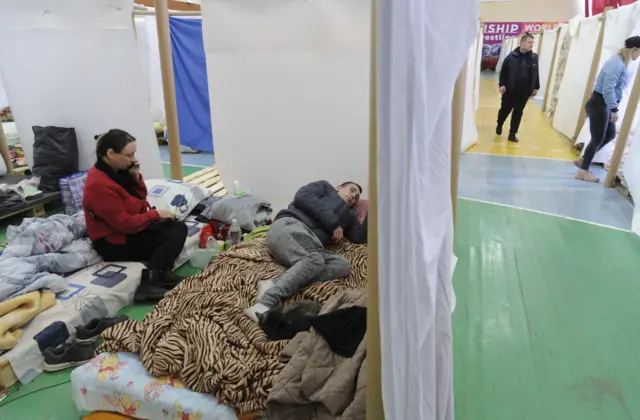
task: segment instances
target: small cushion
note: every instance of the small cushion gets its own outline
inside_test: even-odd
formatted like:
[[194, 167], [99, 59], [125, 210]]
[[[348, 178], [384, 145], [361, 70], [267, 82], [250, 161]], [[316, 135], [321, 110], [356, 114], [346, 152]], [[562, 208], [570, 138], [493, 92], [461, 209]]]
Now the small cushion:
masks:
[[158, 179], [144, 180], [147, 187], [148, 193], [147, 199], [152, 206], [159, 210], [166, 210], [175, 213], [178, 219], [184, 221], [186, 218], [200, 202], [212, 195], [212, 191], [198, 185], [182, 181]]

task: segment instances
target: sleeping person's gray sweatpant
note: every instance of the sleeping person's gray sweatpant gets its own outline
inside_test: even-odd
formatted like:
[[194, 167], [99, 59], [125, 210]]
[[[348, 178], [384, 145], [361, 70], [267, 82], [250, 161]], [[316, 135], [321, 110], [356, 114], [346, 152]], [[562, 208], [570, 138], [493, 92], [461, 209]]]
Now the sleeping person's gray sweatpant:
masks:
[[283, 217], [276, 220], [268, 231], [266, 237], [266, 243], [271, 253], [279, 263], [290, 268], [273, 280], [274, 284], [258, 301], [269, 308], [274, 308], [284, 299], [293, 295], [299, 290], [315, 282], [321, 282], [349, 276], [350, 263], [346, 258], [326, 250], [318, 238], [306, 225], [294, 218], [288, 217]]

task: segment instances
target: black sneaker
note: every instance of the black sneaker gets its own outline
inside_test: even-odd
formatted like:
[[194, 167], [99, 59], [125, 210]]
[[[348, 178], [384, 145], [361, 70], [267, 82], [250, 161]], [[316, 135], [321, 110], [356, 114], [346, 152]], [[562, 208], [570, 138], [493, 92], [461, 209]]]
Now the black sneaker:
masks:
[[129, 319], [126, 315], [110, 318], [107, 317], [103, 318], [97, 318], [82, 326], [76, 327], [76, 342], [83, 342], [94, 341], [98, 339], [103, 331], [119, 323]]
[[93, 359], [97, 344], [94, 342], [75, 342], [71, 343], [66, 343], [60, 346], [48, 349], [44, 354], [44, 370], [48, 372], [53, 372], [62, 370], [71, 367], [82, 365]]
[[503, 130], [502, 125], [497, 125], [496, 130], [496, 134], [497, 136], [501, 136], [503, 132]]
[[510, 134], [508, 137], [508, 141], [516, 143], [520, 142], [519, 141], [519, 139], [517, 138], [515, 134]]

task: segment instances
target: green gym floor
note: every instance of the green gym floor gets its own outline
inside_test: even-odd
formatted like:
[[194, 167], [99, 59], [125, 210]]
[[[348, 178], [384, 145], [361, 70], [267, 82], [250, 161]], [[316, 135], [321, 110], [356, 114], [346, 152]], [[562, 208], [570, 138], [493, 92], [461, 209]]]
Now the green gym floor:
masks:
[[[635, 398], [640, 386], [640, 376], [635, 370], [640, 341], [635, 314], [640, 300], [640, 239], [628, 232], [511, 207], [461, 199], [459, 203], [455, 251], [459, 259], [454, 278], [457, 306], [453, 316], [456, 420], [619, 420], [640, 419], [640, 400]], [[69, 381], [70, 371], [42, 375], [30, 384], [12, 389], [11, 393], [0, 405], [0, 419], [73, 420], [81, 418], [72, 401]], [[150, 306], [132, 306], [121, 311], [139, 320], [150, 310]]]

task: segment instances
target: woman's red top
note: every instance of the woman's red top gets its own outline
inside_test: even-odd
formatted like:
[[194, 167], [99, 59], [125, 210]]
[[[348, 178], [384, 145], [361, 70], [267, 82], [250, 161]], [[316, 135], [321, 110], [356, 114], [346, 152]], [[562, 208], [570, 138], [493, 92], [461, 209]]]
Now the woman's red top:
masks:
[[161, 219], [158, 213], [146, 200], [147, 190], [141, 174], [136, 190], [143, 199], [134, 197], [105, 173], [94, 166], [88, 172], [84, 188], [83, 205], [87, 229], [90, 239], [94, 241], [103, 238], [111, 244], [124, 244], [126, 240], [126, 235], [140, 232], [153, 221]]

